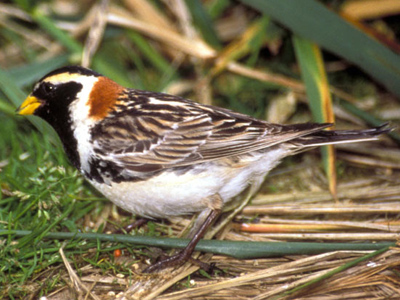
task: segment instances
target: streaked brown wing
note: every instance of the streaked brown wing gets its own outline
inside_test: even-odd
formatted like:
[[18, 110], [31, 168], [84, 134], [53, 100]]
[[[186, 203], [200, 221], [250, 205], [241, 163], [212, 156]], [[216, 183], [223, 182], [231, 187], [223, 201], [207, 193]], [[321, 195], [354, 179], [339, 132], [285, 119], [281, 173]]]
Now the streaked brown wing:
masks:
[[237, 113], [224, 109], [197, 104], [177, 97], [164, 102], [160, 98], [164, 94], [153, 94], [146, 104], [134, 105], [130, 104], [128, 109], [101, 122], [92, 131], [96, 154], [100, 155], [105, 159], [112, 159], [131, 170], [145, 172], [165, 168], [190, 165], [258, 150], [314, 132], [328, 126], [320, 124], [305, 124], [301, 126], [286, 126], [271, 124]]

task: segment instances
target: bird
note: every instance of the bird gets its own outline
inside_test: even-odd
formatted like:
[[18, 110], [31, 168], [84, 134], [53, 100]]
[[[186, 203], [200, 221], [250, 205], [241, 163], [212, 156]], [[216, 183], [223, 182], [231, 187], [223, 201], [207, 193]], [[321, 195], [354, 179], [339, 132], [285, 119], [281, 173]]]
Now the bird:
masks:
[[198, 242], [220, 214], [224, 206], [248, 188], [251, 195], [255, 194], [267, 175], [283, 158], [323, 145], [374, 140], [391, 130], [386, 124], [374, 128], [362, 130], [326, 130], [332, 123], [307, 123], [284, 125], [271, 123], [224, 108], [201, 104], [178, 96], [124, 87], [95, 71], [79, 66], [65, 66], [50, 72], [38, 81], [29, 95], [16, 111], [20, 115], [35, 115], [48, 122], [55, 130], [59, 136], [68, 159], [98, 191], [122, 209], [142, 217], [155, 219], [199, 213], [190, 242], [181, 252], [157, 262], [144, 271], [152, 272], [182, 263], [190, 259]]

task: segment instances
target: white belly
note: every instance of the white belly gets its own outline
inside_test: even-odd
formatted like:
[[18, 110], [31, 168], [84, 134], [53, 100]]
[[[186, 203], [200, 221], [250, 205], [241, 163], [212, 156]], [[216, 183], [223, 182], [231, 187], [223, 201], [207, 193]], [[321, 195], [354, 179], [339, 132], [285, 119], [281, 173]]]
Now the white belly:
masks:
[[227, 165], [227, 160], [210, 162], [196, 165], [195, 169], [182, 174], [171, 169], [161, 173], [145, 181], [113, 183], [109, 185], [91, 182], [102, 194], [118, 206], [130, 212], [146, 217], [164, 218], [170, 216], [187, 214], [204, 210], [208, 205], [206, 198], [218, 193], [225, 203], [243, 191], [251, 182], [259, 182], [285, 155], [285, 151], [278, 149], [266, 153], [247, 156], [238, 163]]

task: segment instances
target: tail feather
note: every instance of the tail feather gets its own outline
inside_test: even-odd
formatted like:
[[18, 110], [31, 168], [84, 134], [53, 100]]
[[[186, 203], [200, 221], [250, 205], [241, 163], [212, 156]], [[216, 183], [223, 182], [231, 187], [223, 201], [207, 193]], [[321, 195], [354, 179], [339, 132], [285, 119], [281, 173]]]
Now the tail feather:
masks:
[[357, 142], [368, 141], [373, 140], [377, 140], [380, 135], [390, 132], [393, 128], [388, 127], [388, 122], [374, 128], [363, 130], [323, 130], [309, 134], [310, 135], [302, 136], [289, 142], [301, 149], [304, 148], [316, 147], [324, 145]]

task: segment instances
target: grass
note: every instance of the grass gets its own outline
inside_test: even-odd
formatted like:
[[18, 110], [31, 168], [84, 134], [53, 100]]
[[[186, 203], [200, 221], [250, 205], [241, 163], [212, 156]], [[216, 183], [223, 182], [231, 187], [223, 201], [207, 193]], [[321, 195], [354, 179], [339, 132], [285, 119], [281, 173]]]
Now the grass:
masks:
[[[87, 201], [77, 201], [76, 198], [84, 198], [90, 196], [91, 191], [82, 187], [83, 180], [71, 166], [67, 163], [62, 150], [54, 147], [47, 136], [42, 135], [30, 127], [25, 122], [9, 120], [3, 123], [0, 136], [1, 144], [11, 146], [2, 149], [1, 158], [7, 158], [0, 174], [2, 185], [1, 213], [2, 227], [8, 229], [29, 229], [35, 231], [32, 235], [21, 238], [17, 241], [10, 236], [3, 236], [1, 247], [1, 281], [3, 286], [7, 286], [6, 291], [2, 291], [2, 297], [25, 294], [16, 293], [31, 276], [59, 262], [58, 249], [59, 245], [41, 240], [41, 235], [50, 230], [63, 230], [67, 229], [77, 231], [80, 227], [74, 222], [85, 214], [93, 210], [95, 203]], [[7, 134], [11, 131], [15, 134]]]
[[[67, 15], [56, 1], [35, 1], [29, 6], [26, 1], [14, 1], [0, 7], [0, 229], [32, 231], [27, 236], [18, 236], [2, 233], [0, 237], [0, 299], [31, 299], [47, 296], [67, 295], [72, 277], [67, 271], [68, 264], [77, 274], [81, 286], [91, 286], [96, 294], [88, 293], [79, 297], [106, 298], [115, 292], [167, 299], [209, 298], [256, 297], [283, 297], [286, 283], [303, 298], [313, 297], [362, 295], [373, 300], [375, 289], [389, 297], [398, 289], [399, 250], [395, 247], [363, 264], [364, 251], [342, 251], [316, 255], [306, 254], [280, 257], [236, 260], [230, 257], [205, 254], [201, 259], [216, 264], [222, 271], [211, 276], [197, 272], [196, 266], [183, 267], [161, 276], [142, 277], [137, 271], [160, 250], [150, 247], [134, 246], [130, 243], [74, 238], [66, 240], [42, 238], [48, 233], [66, 232], [99, 233], [117, 233], [134, 219], [131, 215], [117, 209], [93, 189], [69, 163], [54, 133], [36, 119], [16, 117], [13, 112], [31, 89], [35, 81], [54, 68], [68, 64], [80, 64], [82, 51], [94, 48], [91, 67], [124, 85], [148, 90], [170, 92], [202, 102], [230, 108], [263, 119], [277, 120], [283, 123], [306, 122], [312, 120], [305, 93], [310, 87], [302, 84], [294, 50], [292, 34], [293, 11], [283, 15], [278, 7], [287, 5], [281, 0], [269, 16], [259, 13], [274, 1], [253, 1], [254, 9], [239, 3], [223, 0], [187, 1], [182, 10], [154, 1], [127, 1], [119, 4], [109, 1], [109, 22], [95, 42], [86, 43], [87, 33], [96, 23], [93, 17], [97, 8], [100, 16], [107, 14], [103, 6], [69, 3], [74, 13]], [[295, 241], [360, 242], [360, 233], [364, 242], [394, 242], [392, 237], [400, 231], [398, 220], [399, 182], [399, 156], [397, 143], [387, 139], [358, 149], [340, 147], [338, 173], [338, 202], [335, 206], [329, 193], [317, 151], [288, 159], [268, 178], [260, 192], [253, 201], [218, 238], [236, 241]], [[398, 90], [393, 84], [393, 75], [385, 84], [386, 72], [391, 72], [398, 62], [398, 55], [393, 58], [393, 67], [381, 63], [386, 60], [367, 55], [366, 70], [380, 63], [380, 75], [366, 74], [339, 57], [351, 57], [361, 49], [355, 43], [344, 53], [333, 49], [338, 56], [323, 51], [326, 72], [331, 88], [338, 127], [368, 127], [389, 119], [394, 126], [400, 122], [393, 112], [399, 111]], [[170, 220], [155, 220], [134, 231], [131, 235], [178, 237], [190, 223], [189, 218], [175, 218]], [[299, 29], [307, 38], [322, 37], [321, 44], [329, 49], [332, 39], [326, 38], [333, 27], [304, 24]], [[390, 43], [383, 44], [371, 39], [361, 28], [347, 33], [356, 38], [367, 41], [380, 53], [390, 52]], [[250, 233], [241, 231], [242, 223], [247, 226], [258, 225], [289, 225], [281, 232]], [[398, 36], [399, 21], [383, 16], [379, 21], [386, 25], [388, 31]], [[341, 272], [311, 287], [307, 285], [325, 273], [333, 275], [337, 270]], [[327, 15], [310, 16], [295, 10], [295, 17], [316, 21]], [[313, 0], [306, 3], [331, 17], [331, 13]], [[332, 19], [340, 26], [348, 26], [342, 18], [335, 15]], [[340, 268], [347, 263], [352, 267], [347, 271]], [[317, 229], [305, 231], [311, 223]], [[122, 250], [122, 256], [115, 255], [114, 250]], [[391, 135], [396, 142], [398, 130]], [[67, 256], [64, 261], [59, 248]], [[374, 19], [366, 25], [376, 25]], [[154, 26], [164, 29], [151, 31]], [[350, 37], [339, 36], [346, 42]]]
[[[121, 273], [129, 275], [131, 271], [123, 265], [113, 265], [113, 250], [123, 248], [133, 254], [136, 250], [122, 243], [102, 243], [77, 239], [72, 239], [65, 243], [58, 239], [44, 240], [43, 236], [48, 232], [66, 231], [71, 232], [87, 231], [88, 227], [85, 223], [85, 218], [89, 215], [95, 219], [104, 206], [105, 199], [95, 192], [84, 180], [77, 170], [68, 163], [62, 148], [55, 147], [49, 135], [43, 135], [21, 118], [6, 120], [0, 130], [0, 144], [9, 146], [1, 149], [2, 167], [0, 174], [1, 189], [2, 195], [0, 202], [0, 228], [10, 230], [31, 230], [31, 234], [16, 239], [11, 235], [3, 234], [1, 238], [0, 251], [0, 281], [2, 288], [0, 292], [0, 298], [17, 299], [31, 294], [32, 288], [40, 290], [38, 296], [45, 295], [56, 288], [59, 288], [63, 271], [58, 266], [62, 261], [59, 254], [60, 247], [64, 247], [68, 257], [72, 258], [76, 267], [89, 264], [105, 272]], [[48, 272], [53, 274], [38, 285], [37, 281], [40, 276], [48, 276]], [[102, 231], [102, 226], [97, 230]]]

